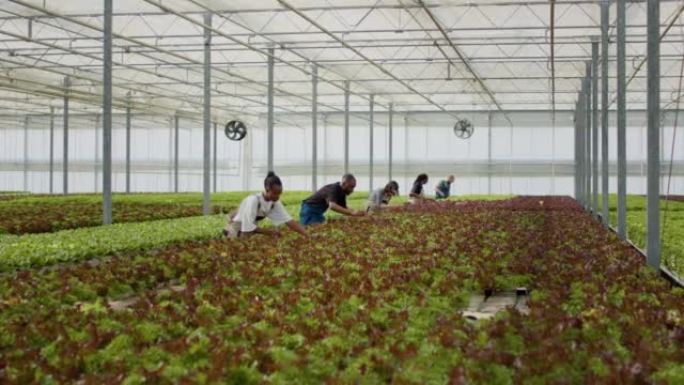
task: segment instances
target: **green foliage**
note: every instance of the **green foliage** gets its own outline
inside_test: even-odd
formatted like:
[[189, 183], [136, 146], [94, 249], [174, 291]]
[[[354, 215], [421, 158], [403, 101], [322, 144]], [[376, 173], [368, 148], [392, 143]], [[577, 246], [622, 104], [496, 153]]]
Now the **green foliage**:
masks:
[[[225, 215], [214, 215], [185, 218], [150, 221], [138, 223], [123, 223], [105, 226], [60, 231], [53, 233], [14, 235], [0, 235], [0, 272], [21, 268], [40, 267], [57, 263], [73, 262], [130, 251], [152, 249], [185, 241], [209, 239], [219, 237], [226, 220]], [[122, 201], [148, 199], [154, 202], [167, 200], [184, 202], [196, 199], [197, 194], [166, 195], [162, 194], [136, 194], [119, 196]], [[299, 203], [307, 193], [285, 193], [283, 199], [287, 209], [294, 218], [298, 217]], [[365, 195], [355, 195], [349, 203], [351, 207], [359, 208], [363, 206]], [[244, 197], [245, 193], [224, 193], [219, 195], [225, 202]], [[83, 199], [90, 201], [97, 198], [93, 196], [67, 196], [63, 200]], [[128, 289], [124, 287], [111, 288], [113, 295], [125, 295]], [[25, 199], [30, 201], [45, 199], [58, 199], [58, 197], [41, 198], [31, 197]]]
[[99, 256], [105, 256], [120, 252], [153, 248], [188, 240], [218, 237], [225, 221], [224, 216], [209, 216], [126, 224], [63, 231], [47, 234], [32, 234], [20, 236], [6, 236], [0, 244], [0, 271], [8, 271], [13, 269], [47, 265], [63, 262], [73, 262]]
[[666, 363], [664, 367], [653, 375], [653, 380], [664, 383], [670, 385], [676, 385], [684, 383], [684, 365], [680, 363]]
[[[660, 202], [661, 210], [660, 214], [662, 233], [662, 264], [680, 276], [684, 276], [684, 202], [678, 201], [667, 201], [662, 198]], [[627, 215], [626, 219], [628, 238], [642, 249], [646, 248], [646, 196], [628, 195], [627, 200]], [[610, 209], [610, 221], [613, 226], [617, 226], [617, 195], [609, 195]]]
[[[443, 384], [447, 383], [502, 384], [681, 382], [684, 290], [673, 290], [655, 274], [645, 269], [641, 260], [568, 198], [545, 198], [543, 208], [535, 197], [499, 202], [449, 202], [409, 206], [362, 218], [343, 218], [312, 229], [310, 241], [290, 232], [278, 239], [204, 239], [200, 242], [172, 243], [152, 251], [116, 255], [90, 263], [65, 264], [54, 269], [24, 269], [0, 276], [0, 381], [12, 383], [69, 383], [81, 380], [94, 383], [303, 384], [338, 383], [373, 384]], [[476, 322], [462, 316], [473, 294], [485, 288], [506, 289], [524, 285], [530, 290], [526, 312], [505, 308], [489, 320]], [[111, 304], [122, 299], [134, 299], [123, 308]], [[223, 218], [208, 217], [204, 225], [215, 219], [220, 229]], [[150, 232], [149, 237], [161, 238], [163, 234]]]

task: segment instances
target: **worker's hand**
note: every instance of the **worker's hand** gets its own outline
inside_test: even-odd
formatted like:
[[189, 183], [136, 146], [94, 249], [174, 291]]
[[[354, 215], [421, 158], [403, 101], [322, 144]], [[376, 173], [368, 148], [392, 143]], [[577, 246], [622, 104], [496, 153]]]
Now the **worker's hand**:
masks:
[[277, 238], [281, 236], [280, 231], [276, 230], [272, 230], [270, 235], [275, 238]]
[[353, 217], [354, 216], [361, 217], [366, 215], [366, 211], [356, 210], [352, 212]]

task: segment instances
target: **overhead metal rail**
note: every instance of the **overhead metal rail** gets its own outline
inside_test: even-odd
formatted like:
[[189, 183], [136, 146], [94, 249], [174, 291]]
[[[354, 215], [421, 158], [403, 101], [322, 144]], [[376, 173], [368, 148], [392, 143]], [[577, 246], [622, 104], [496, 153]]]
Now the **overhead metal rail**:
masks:
[[407, 82], [401, 80], [388, 70], [368, 57], [333, 33], [329, 31], [299, 10], [291, 5], [286, 0], [277, 0], [280, 4], [289, 9], [308, 22], [308, 23], [322, 31], [341, 44], [347, 49], [353, 52], [384, 74], [390, 77], [409, 90], [421, 97], [441, 111], [449, 113], [443, 106], [433, 101], [428, 97], [416, 89]]
[[[298, 53], [284, 44], [275, 40], [271, 39], [260, 31], [256, 31], [248, 26], [213, 10], [195, 0], [186, 0], [199, 7], [214, 14], [231, 23], [249, 31], [253, 36], [257, 36], [264, 37], [272, 44], [279, 46], [281, 50], [284, 50], [301, 58], [306, 62], [312, 62], [310, 59]], [[281, 58], [276, 56], [273, 52], [261, 50], [250, 43], [246, 43], [236, 38], [234, 34], [229, 35], [221, 33], [221, 36], [247, 49], [267, 56], [267, 58], [272, 59], [290, 67], [300, 71], [307, 76], [311, 76], [311, 72], [306, 70], [304, 66], [298, 66], [294, 61], [286, 61]], [[318, 79], [339, 89], [345, 92], [345, 88], [336, 82], [319, 76]], [[318, 68], [323, 68], [327, 71], [334, 73], [346, 81], [352, 79], [347, 79], [343, 76], [330, 68], [322, 65], [320, 60], [316, 60], [316, 64]], [[352, 94], [369, 101], [369, 97], [361, 93], [356, 93], [350, 91]], [[154, 1], [155, 5], [161, 5], [161, 1]], [[366, 88], [364, 84], [358, 83], [362, 88]], [[387, 106], [377, 103], [381, 107], [388, 108]], [[151, 2], [154, 0], [142, 0], [147, 2]], [[182, 17], [178, 14], [174, 12], [177, 16]], [[371, 92], [368, 89], [366, 93]]]
[[[537, 5], [542, 6], [548, 5], [548, 0], [531, 0], [523, 1], [504, 0], [496, 2], [478, 3], [474, 1], [468, 1], [460, 3], [434, 4], [429, 4], [428, 7], [435, 8], [490, 7], [497, 6], [533, 6]], [[363, 5], [360, 4], [356, 5], [334, 5], [301, 7], [300, 10], [307, 12], [312, 11], [334, 11], [367, 10], [373, 8], [378, 9], [397, 10], [405, 8], [404, 6], [392, 4], [385, 4]], [[280, 13], [288, 11], [282, 8], [265, 8], [235, 9], [231, 8], [216, 10], [222, 14], [235, 15], [249, 13]], [[137, 11], [133, 12], [118, 12], [114, 14], [117, 16], [159, 16], [165, 14], [161, 12], [147, 11]], [[558, 0], [560, 5], [596, 5], [596, 0]], [[67, 15], [71, 17], [97, 17], [102, 15], [102, 13], [76, 13]], [[184, 11], [183, 14], [192, 15], [204, 14], [203, 11], [198, 10], [196, 11]], [[646, 3], [648, 0], [629, 0], [630, 3]], [[0, 17], [0, 20], [10, 20], [17, 19], [17, 17]], [[678, 2], [681, 0], [661, 0], [662, 3], [674, 2]], [[408, 5], [407, 8], [420, 8], [420, 5]], [[48, 17], [48, 16], [31, 16], [37, 19]]]
[[[419, 3], [445, 39], [456, 54], [461, 62], [466, 68], [469, 73], [470, 73], [490, 99], [492, 103], [496, 106], [498, 110], [504, 112], [503, 108], [493, 93], [483, 80], [471, 65], [469, 60], [454, 43], [439, 21], [438, 21], [434, 15], [422, 0], [418, 0]], [[512, 127], [513, 123], [508, 115], [504, 113], [505, 118], [506, 118]], [[447, 56], [449, 63], [455, 66], [450, 58]]]
[[[442, 38], [405, 37], [400, 39], [379, 37], [375, 39], [354, 38], [345, 40], [359, 48], [425, 47], [434, 46], [435, 40], [440, 47], [447, 47], [448, 43]], [[546, 43], [546, 37], [539, 35], [525, 35], [516, 33], [516, 36], [459, 36], [459, 46], [466, 46], [488, 44], [504, 46], [509, 45], [521, 46], [530, 45], [537, 45]], [[193, 47], [187, 51], [196, 50], [196, 43], [185, 42], [189, 39], [198, 38], [198, 34], [166, 34], [161, 42], [158, 35], [139, 35], [133, 34], [128, 36], [134, 39], [154, 41], [156, 46], [163, 48], [171, 48], [183, 52], [182, 47]], [[329, 40], [278, 40], [278, 45], [283, 45], [290, 49], [295, 48], [299, 50], [314, 49], [331, 49], [340, 48], [339, 43]], [[584, 44], [586, 40], [586, 34], [556, 36], [556, 45], [571, 45]], [[217, 51], [246, 51], [251, 50], [236, 43], [218, 42], [213, 45]], [[53, 42], [66, 41], [70, 42], [93, 41], [92, 37], [74, 36], [72, 37], [36, 38], [35, 41], [48, 41]], [[629, 44], [646, 44], [643, 34], [631, 33], [626, 35]], [[261, 42], [252, 42], [250, 45], [267, 49], [272, 45], [275, 40], [271, 39], [267, 33], [259, 32], [268, 40]], [[671, 43], [679, 43], [678, 37], [664, 36], [662, 42]], [[80, 49], [101, 49], [100, 45], [79, 45]], [[251, 33], [239, 33], [230, 35], [236, 37], [249, 37], [255, 35]], [[18, 53], [31, 48], [14, 48], [3, 50]], [[628, 26], [632, 29], [646, 29], [645, 25], [638, 24]], [[16, 39], [0, 39], [0, 43], [15, 43]], [[390, 30], [374, 30], [366, 33], [390, 33]], [[674, 24], [673, 27], [681, 27], [681, 24]], [[176, 42], [164, 42], [170, 40], [179, 40]], [[115, 50], [113, 52], [119, 53], [126, 52]], [[663, 24], [662, 27], [666, 27], [670, 24]], [[143, 48], [138, 52], [145, 52]], [[418, 32], [424, 30], [414, 30]]]
[[[22, 0], [8, 0], [34, 10], [53, 16], [96, 31], [101, 32], [101, 27], [74, 18], [65, 16], [46, 8], [35, 5]], [[177, 51], [171, 51], [162, 49], [157, 46], [143, 42], [141, 40], [114, 33], [113, 36], [115, 37], [143, 47], [193, 63], [194, 65], [201, 66], [202, 62], [177, 53]], [[261, 87], [268, 88], [267, 82], [260, 82], [238, 74], [217, 66], [222, 63], [212, 64], [212, 71], [216, 71]], [[172, 9], [151, 0], [141, 0], [156, 6], [180, 17], [191, 23], [203, 28], [208, 26], [191, 18], [178, 14]], [[301, 99], [305, 101], [310, 101], [311, 99], [290, 92], [279, 88], [273, 88], [281, 94]], [[215, 28], [209, 27], [209, 30], [218, 35], [236, 42], [241, 42]], [[329, 105], [319, 102], [320, 105], [334, 110], [342, 110], [336, 106]], [[126, 68], [137, 69], [130, 64], [115, 63]], [[255, 48], [253, 49], [267, 56], [268, 52]], [[174, 63], [166, 62], [165, 65], [179, 66], [179, 63]], [[20, 35], [12, 34], [15, 38], [26, 39]], [[289, 63], [275, 56], [276, 60], [289, 64]], [[77, 51], [75, 54], [87, 56], [89, 54], [84, 54]], [[333, 81], [325, 80], [327, 82], [338, 87]], [[295, 64], [290, 64], [294, 68], [301, 69]], [[138, 51], [134, 51], [130, 53], [140, 54]], [[154, 60], [160, 60], [162, 59], [149, 57]], [[305, 70], [301, 70], [309, 75], [311, 74]], [[239, 98], [242, 97], [238, 94], [234, 96]], [[64, 49], [60, 45], [55, 47]], [[248, 48], [249, 44], [243, 43]], [[151, 75], [157, 75], [157, 73], [151, 73]], [[266, 103], [260, 102], [261, 104], [266, 105]], [[249, 100], [253, 102], [257, 101]]]

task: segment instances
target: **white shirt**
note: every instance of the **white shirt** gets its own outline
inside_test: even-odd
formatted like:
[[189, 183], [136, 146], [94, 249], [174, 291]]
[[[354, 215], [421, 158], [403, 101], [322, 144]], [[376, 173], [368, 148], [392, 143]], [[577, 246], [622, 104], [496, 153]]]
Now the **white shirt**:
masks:
[[262, 193], [247, 196], [241, 203], [237, 212], [232, 219], [233, 224], [240, 229], [241, 232], [253, 232], [257, 227], [257, 217], [265, 217], [270, 219], [276, 227], [292, 220], [291, 216], [289, 215], [280, 201], [274, 202], [265, 200]]

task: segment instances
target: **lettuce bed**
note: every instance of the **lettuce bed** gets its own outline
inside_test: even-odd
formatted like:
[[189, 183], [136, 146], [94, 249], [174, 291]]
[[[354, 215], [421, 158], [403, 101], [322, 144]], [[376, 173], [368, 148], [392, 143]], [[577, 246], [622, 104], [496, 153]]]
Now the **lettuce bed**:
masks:
[[[662, 264], [681, 277], [684, 277], [684, 202], [673, 200], [668, 202], [661, 198], [661, 218]], [[646, 248], [646, 221], [647, 217], [646, 204], [646, 198], [642, 196], [627, 196], [627, 233], [629, 239], [642, 249]], [[617, 196], [613, 195], [610, 198], [610, 219], [612, 227], [617, 227]]]
[[[0, 199], [0, 233], [19, 234], [54, 232], [61, 230], [100, 226], [102, 222], [102, 195], [89, 194], [87, 195], [69, 195], [65, 196], [55, 195], [8, 195], [6, 200]], [[202, 195], [198, 193], [166, 194], [115, 194], [113, 198], [113, 223], [128, 223], [197, 216], [202, 215]], [[228, 212], [238, 206], [241, 200], [251, 192], [233, 192], [212, 194], [212, 213]], [[304, 192], [286, 192], [283, 197], [285, 204], [296, 205], [309, 194]], [[365, 199], [366, 194], [355, 194], [354, 199]]]
[[[165, 383], [421, 384], [425, 383], [488, 384], [681, 383], [684, 379], [684, 292], [674, 289], [643, 265], [643, 260], [568, 198], [518, 198], [499, 202], [450, 202], [397, 209], [367, 218], [345, 218], [314, 229], [314, 238], [308, 242], [290, 233], [281, 239], [215, 240], [186, 243], [132, 257], [113, 257], [96, 264], [84, 263], [47, 271], [23, 270], [0, 278], [0, 382]], [[528, 316], [509, 308], [491, 320], [473, 324], [460, 316], [472, 293], [509, 289], [523, 284], [531, 291]], [[130, 306], [114, 306], [112, 301], [131, 299]]]
[[[59, 263], [70, 263], [120, 253], [159, 248], [167, 245], [189, 241], [216, 238], [220, 235], [226, 219], [224, 215], [205, 216], [151, 221], [136, 223], [121, 223], [108, 226], [96, 226], [41, 234], [5, 235], [0, 234], [0, 272], [24, 268], [42, 267]], [[302, 193], [288, 193], [283, 199], [288, 210], [294, 218], [297, 218]], [[349, 201], [350, 207], [361, 208], [366, 200], [363, 194], [355, 195]], [[183, 202], [184, 196], [165, 196]], [[329, 214], [331, 218], [337, 214]]]

